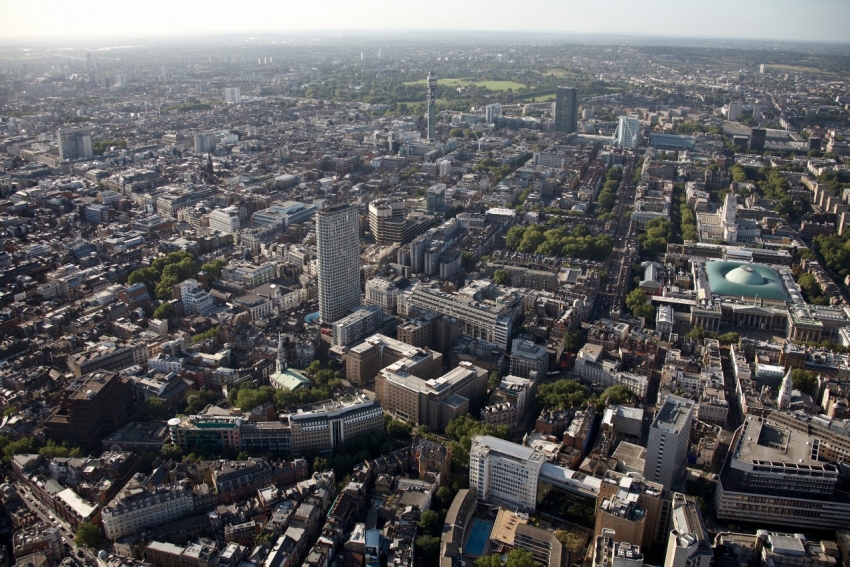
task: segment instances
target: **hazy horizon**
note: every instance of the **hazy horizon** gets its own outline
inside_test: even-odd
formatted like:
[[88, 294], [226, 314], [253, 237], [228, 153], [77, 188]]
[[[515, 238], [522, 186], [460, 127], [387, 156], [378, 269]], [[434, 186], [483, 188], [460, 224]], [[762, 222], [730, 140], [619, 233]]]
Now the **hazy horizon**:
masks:
[[401, 3], [384, 0], [349, 1], [321, 0], [310, 4], [253, 0], [236, 4], [219, 2], [183, 3], [150, 0], [144, 4], [117, 5], [103, 0], [81, 0], [71, 3], [48, 0], [37, 0], [17, 5], [0, 19], [0, 41], [6, 45], [30, 42], [41, 44], [96, 43], [107, 41], [177, 41], [225, 35], [401, 33], [448, 32], [533, 33], [582, 36], [595, 35], [697, 39], [847, 43], [846, 25], [850, 20], [850, 3], [846, 0], [811, 0], [804, 4], [790, 0], [718, 0], [699, 8], [685, 8], [679, 0], [653, 0], [641, 4], [628, 0], [610, 0], [603, 4], [562, 0], [532, 0], [520, 4], [503, 0], [455, 2], [437, 0], [400, 10]]

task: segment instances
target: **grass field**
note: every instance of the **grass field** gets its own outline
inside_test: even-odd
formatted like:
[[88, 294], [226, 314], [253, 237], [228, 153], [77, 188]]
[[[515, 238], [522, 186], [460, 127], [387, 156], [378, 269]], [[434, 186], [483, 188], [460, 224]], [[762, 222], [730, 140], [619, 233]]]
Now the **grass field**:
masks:
[[566, 70], [558, 69], [551, 69], [553, 70], [548, 70], [542, 73], [545, 76], [555, 76], [561, 78], [569, 78], [571, 79], [576, 78], [580, 78], [584, 76], [584, 74]]
[[775, 64], [765, 64], [765, 69], [772, 69], [784, 71], [799, 72], [818, 73], [830, 75], [834, 75], [835, 73], [818, 69], [818, 68], [802, 66], [787, 65]]
[[[493, 91], [505, 91], [510, 88], [515, 90], [526, 87], [524, 84], [512, 81], [497, 80], [485, 81], [475, 81], [467, 79], [453, 78], [447, 78], [445, 79], [438, 79], [438, 84], [442, 86], [454, 87], [471, 86], [483, 87]], [[407, 86], [424, 85], [426, 81], [422, 80], [408, 82], [402, 83]]]
[[550, 102], [556, 100], [556, 96], [553, 92], [549, 94], [537, 95], [529, 95], [522, 98], [526, 102]]

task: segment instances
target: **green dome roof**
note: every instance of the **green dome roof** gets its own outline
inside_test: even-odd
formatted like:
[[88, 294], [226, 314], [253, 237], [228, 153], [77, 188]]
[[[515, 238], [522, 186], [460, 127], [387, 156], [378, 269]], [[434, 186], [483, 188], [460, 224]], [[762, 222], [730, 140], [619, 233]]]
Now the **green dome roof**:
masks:
[[726, 274], [725, 279], [726, 279], [736, 284], [745, 285], [764, 285], [766, 282], [763, 277], [749, 266], [745, 265], [742, 265], [733, 269]]
[[777, 272], [768, 266], [754, 263], [750, 264], [718, 260], [708, 260], [705, 265], [711, 291], [713, 295], [753, 299], [758, 298], [785, 302], [789, 301], [789, 296]]

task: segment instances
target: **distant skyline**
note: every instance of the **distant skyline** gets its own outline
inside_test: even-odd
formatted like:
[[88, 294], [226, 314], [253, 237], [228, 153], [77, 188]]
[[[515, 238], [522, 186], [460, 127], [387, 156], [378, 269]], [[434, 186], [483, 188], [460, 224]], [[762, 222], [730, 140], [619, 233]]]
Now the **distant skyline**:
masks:
[[40, 43], [58, 43], [65, 41], [96, 43], [109, 40], [178, 39], [221, 34], [300, 33], [342, 31], [390, 32], [407, 30], [510, 31], [742, 39], [847, 42], [846, 27], [850, 19], [850, 0], [716, 0], [700, 3], [677, 0], [609, 0], [602, 2], [567, 0], [529, 0], [522, 2], [499, 0], [434, 0], [410, 3], [397, 0], [315, 0], [311, 1], [269, 0], [186, 2], [151, 0], [141, 3], [119, 3], [103, 0], [31, 0], [22, 2], [0, 1], [5, 7], [0, 23], [0, 41], [7, 44], [31, 40]]

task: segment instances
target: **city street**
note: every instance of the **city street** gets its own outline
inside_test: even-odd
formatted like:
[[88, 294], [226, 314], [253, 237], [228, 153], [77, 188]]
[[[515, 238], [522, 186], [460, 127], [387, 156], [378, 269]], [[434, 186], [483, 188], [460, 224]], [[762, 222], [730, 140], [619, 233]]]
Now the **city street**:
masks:
[[603, 268], [609, 277], [607, 286], [598, 299], [594, 318], [608, 317], [612, 311], [622, 311], [626, 294], [628, 290], [632, 263], [636, 254], [636, 235], [635, 230], [630, 220], [626, 218], [626, 211], [630, 212], [633, 208], [636, 188], [632, 183], [633, 169], [633, 162], [631, 161], [625, 165], [622, 180], [618, 189], [617, 203], [613, 212], [616, 219], [616, 226], [613, 231], [614, 243], [614, 248], [610, 256], [604, 260]]
[[13, 484], [21, 497], [29, 508], [47, 525], [51, 525], [59, 529], [64, 540], [63, 547], [65, 547], [67, 554], [72, 556], [77, 560], [81, 560], [79, 553], [81, 551], [87, 564], [96, 564], [96, 552], [82, 546], [78, 546], [76, 542], [73, 528], [60, 519], [55, 516], [52, 511], [43, 505], [25, 486], [18, 482], [14, 482]]

